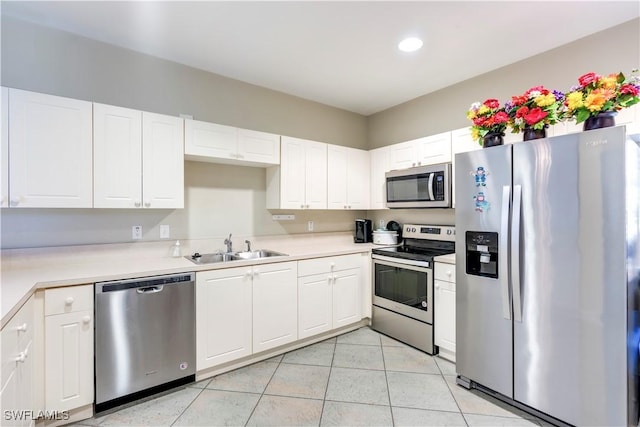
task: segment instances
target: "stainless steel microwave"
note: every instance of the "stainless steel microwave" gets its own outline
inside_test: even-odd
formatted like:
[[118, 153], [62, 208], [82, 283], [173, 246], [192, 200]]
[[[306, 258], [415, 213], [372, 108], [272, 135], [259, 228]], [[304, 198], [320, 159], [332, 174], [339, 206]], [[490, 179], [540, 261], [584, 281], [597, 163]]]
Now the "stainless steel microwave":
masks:
[[386, 199], [388, 208], [446, 208], [451, 207], [451, 162], [432, 165], [422, 166], [400, 170], [393, 170], [386, 173]]

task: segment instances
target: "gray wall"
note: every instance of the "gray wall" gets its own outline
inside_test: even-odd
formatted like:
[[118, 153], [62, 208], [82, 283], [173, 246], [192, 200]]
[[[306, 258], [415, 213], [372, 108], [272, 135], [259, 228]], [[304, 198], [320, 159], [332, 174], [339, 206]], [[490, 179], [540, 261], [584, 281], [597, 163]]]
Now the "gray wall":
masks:
[[60, 31], [39, 26], [3, 16], [1, 32], [2, 65], [1, 72], [1, 84], [5, 86], [176, 116], [181, 113], [193, 115], [194, 119], [359, 148], [367, 148], [366, 120], [364, 116], [224, 77], [183, 65]]
[[379, 113], [369, 116], [369, 149], [376, 148], [471, 125], [466, 116], [466, 112], [472, 102], [494, 97], [502, 102], [509, 100], [511, 96], [521, 94], [532, 86], [543, 85], [548, 88], [566, 91], [577, 82], [578, 77], [589, 71], [605, 74], [621, 71], [628, 72], [640, 66], [640, 19], [636, 19], [607, 30], [597, 33], [574, 42], [479, 76], [430, 94], [425, 95]]
[[[466, 111], [471, 102], [491, 97], [504, 100], [537, 84], [567, 90], [580, 75], [588, 71], [603, 73], [632, 70], [640, 65], [640, 20], [636, 20], [400, 105], [366, 118], [362, 116], [131, 51], [69, 34], [2, 17], [1, 85], [167, 114], [192, 114], [196, 119], [360, 148], [373, 148], [467, 126]], [[26, 209], [1, 209], [1, 247], [8, 248], [117, 242], [130, 242], [132, 225], [143, 225], [145, 240], [159, 240], [159, 224], [170, 224], [173, 239], [225, 238], [230, 232], [238, 236], [304, 233], [308, 220], [314, 220], [316, 232], [352, 230], [354, 218], [367, 215], [374, 220], [442, 224], [454, 224], [454, 210], [307, 211], [295, 212], [268, 211], [264, 208], [265, 178], [264, 169], [185, 162], [186, 201], [184, 210]], [[276, 222], [271, 219], [273, 213], [296, 213], [296, 221]]]

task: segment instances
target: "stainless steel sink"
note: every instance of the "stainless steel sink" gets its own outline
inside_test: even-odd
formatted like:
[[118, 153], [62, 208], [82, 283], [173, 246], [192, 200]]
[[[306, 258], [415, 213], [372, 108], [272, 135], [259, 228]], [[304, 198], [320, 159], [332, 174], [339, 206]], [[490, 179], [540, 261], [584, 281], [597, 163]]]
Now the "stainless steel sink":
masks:
[[287, 256], [287, 254], [265, 249], [260, 249], [262, 250], [247, 251], [232, 253], [218, 253], [202, 254], [196, 253], [190, 256], [185, 256], [185, 258], [197, 264], [205, 264], [225, 262], [244, 260], [267, 258], [268, 257]]
[[262, 249], [260, 250], [246, 251], [240, 252], [236, 252], [234, 255], [240, 259], [256, 259], [270, 257], [283, 256], [287, 256], [287, 254], [281, 253], [274, 251]]
[[191, 256], [185, 256], [185, 258], [197, 264], [204, 264], [226, 262], [240, 259], [236, 257], [235, 258], [234, 254], [226, 253], [221, 253], [201, 254], [197, 253]]

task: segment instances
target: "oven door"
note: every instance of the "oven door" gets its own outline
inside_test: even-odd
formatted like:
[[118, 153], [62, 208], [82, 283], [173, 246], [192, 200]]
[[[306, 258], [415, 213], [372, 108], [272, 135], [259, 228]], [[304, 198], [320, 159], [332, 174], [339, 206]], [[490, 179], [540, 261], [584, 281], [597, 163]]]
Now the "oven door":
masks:
[[415, 262], [406, 260], [374, 255], [373, 260], [373, 304], [429, 324], [433, 324], [433, 286], [432, 269], [424, 266], [415, 265]]

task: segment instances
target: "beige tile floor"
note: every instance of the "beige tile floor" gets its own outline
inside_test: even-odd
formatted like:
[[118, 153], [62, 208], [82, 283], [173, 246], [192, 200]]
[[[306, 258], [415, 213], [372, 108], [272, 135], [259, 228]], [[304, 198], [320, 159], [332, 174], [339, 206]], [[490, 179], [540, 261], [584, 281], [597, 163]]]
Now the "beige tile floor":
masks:
[[455, 384], [455, 365], [443, 359], [430, 356], [365, 327], [331, 339], [191, 385], [168, 394], [95, 418], [83, 421], [76, 425], [110, 426], [434, 426], [547, 426], [545, 422], [476, 391], [468, 391]]

